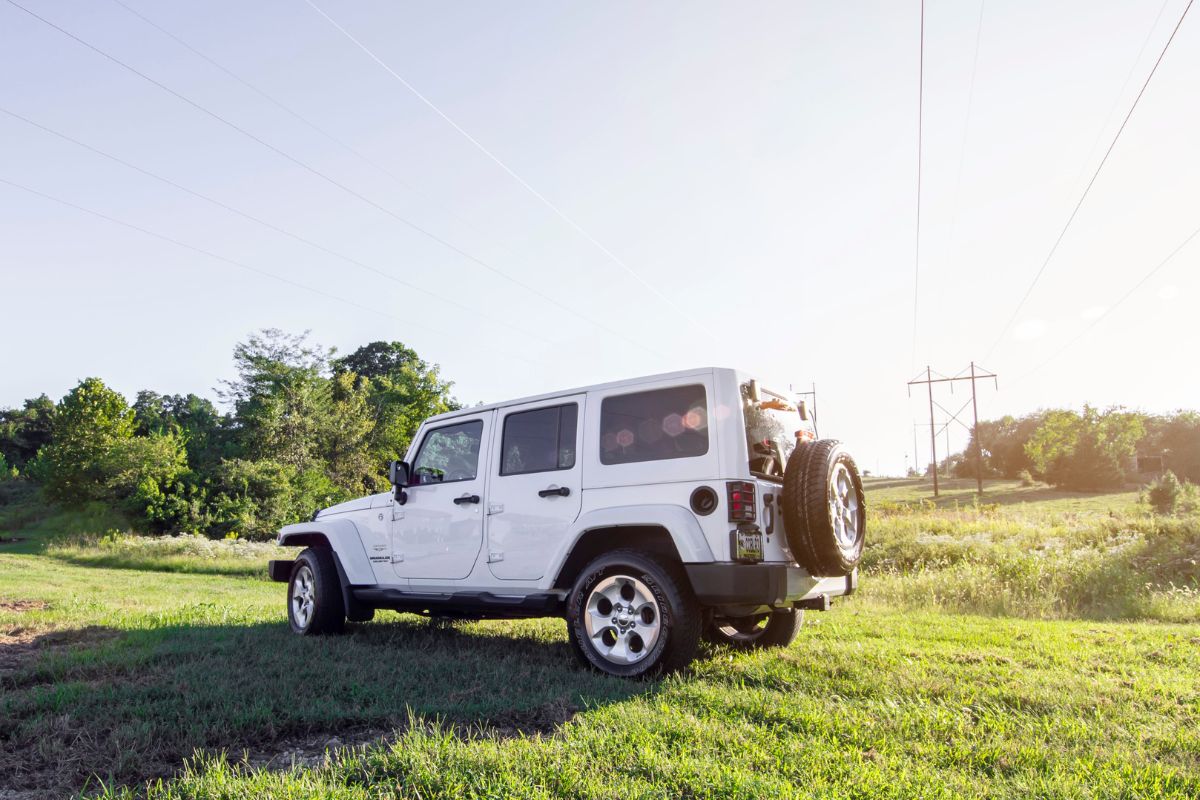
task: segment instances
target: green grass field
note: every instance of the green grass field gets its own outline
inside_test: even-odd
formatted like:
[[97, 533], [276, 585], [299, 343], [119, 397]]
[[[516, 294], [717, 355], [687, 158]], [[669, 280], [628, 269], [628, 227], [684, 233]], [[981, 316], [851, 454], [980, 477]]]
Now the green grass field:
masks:
[[443, 625], [385, 612], [341, 637], [303, 641], [286, 630], [282, 587], [261, 577], [270, 546], [183, 539], [143, 540], [106, 533], [114, 523], [73, 515], [0, 514], [0, 536], [26, 540], [0, 546], [0, 798], [146, 794], [153, 798], [714, 797], [1198, 797], [1200, 786], [1200, 519], [1154, 517], [1136, 505], [1136, 495], [1072, 496], [996, 482], [980, 505], [956, 485], [936, 508], [923, 501], [920, 483], [874, 481], [869, 491], [873, 512], [859, 595], [810, 615], [798, 641], [790, 649], [745, 655], [712, 648], [686, 673], [653, 683], [628, 683], [585, 672], [572, 659], [561, 620]]

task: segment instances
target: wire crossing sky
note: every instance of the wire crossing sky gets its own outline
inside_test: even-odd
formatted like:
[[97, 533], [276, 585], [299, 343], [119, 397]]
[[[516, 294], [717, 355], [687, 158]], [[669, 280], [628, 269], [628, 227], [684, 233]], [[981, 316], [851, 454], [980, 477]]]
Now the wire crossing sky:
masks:
[[[923, 37], [920, 2], [833, 6], [784, 2], [577, 6], [541, 1], [422, 7], [363, 0], [266, 0], [262, 3], [8, 0], [0, 5], [0, 176], [0, 277], [13, 344], [0, 351], [0, 407], [45, 392], [58, 399], [83, 377], [98, 375], [130, 397], [140, 389], [207, 394], [230, 373], [232, 346], [258, 327], [281, 327], [346, 351], [376, 339], [399, 339], [442, 367], [464, 402], [489, 401], [707, 363], [747, 368], [780, 387], [818, 385], [822, 433], [847, 441], [870, 471], [900, 472], [912, 459], [912, 416], [903, 387], [913, 361], [952, 375], [973, 359], [1015, 379], [980, 397], [982, 417], [1088, 402], [1163, 410], [1195, 404], [1195, 382], [1167, 359], [1197, 342], [1190, 316], [1200, 285], [1194, 234], [1200, 213], [1199, 35], [1185, 0], [983, 4], [925, 0]], [[914, 265], [914, 169], [921, 154], [920, 260]], [[1032, 274], [1070, 218], [1050, 268]], [[1097, 170], [1098, 143], [1117, 142]], [[1081, 175], [1094, 178], [1081, 204]]]

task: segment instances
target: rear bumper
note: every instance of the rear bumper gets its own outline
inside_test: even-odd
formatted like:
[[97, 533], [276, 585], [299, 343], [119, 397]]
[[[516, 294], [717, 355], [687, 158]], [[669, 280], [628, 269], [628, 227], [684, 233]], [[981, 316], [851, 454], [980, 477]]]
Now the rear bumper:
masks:
[[799, 567], [780, 564], [709, 563], [684, 565], [695, 595], [702, 605], [717, 607], [737, 606], [806, 607], [820, 608], [826, 606], [829, 598], [852, 594], [857, 588], [857, 569], [846, 577], [815, 578]]
[[270, 560], [268, 563], [268, 575], [272, 581], [281, 582], [286, 582], [290, 580], [291, 572], [294, 564], [294, 560]]

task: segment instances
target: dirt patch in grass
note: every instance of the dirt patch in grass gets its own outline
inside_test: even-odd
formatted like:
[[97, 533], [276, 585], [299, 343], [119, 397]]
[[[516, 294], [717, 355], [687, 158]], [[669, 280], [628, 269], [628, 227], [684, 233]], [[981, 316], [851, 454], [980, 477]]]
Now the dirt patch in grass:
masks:
[[[275, 742], [271, 748], [240, 751], [240, 762], [254, 769], [285, 770], [295, 765], [306, 767], [319, 766], [335, 756], [353, 755], [355, 751], [376, 745], [388, 744], [396, 739], [400, 731], [392, 728], [361, 728], [345, 730], [335, 735], [323, 734], [289, 738]], [[238, 754], [233, 750], [227, 751], [231, 757]]]
[[19, 600], [9, 600], [0, 598], [0, 611], [20, 613], [36, 610], [44, 610], [49, 608], [49, 604], [41, 601]]
[[[270, 748], [237, 751], [234, 747], [226, 751], [231, 757], [240, 755], [240, 762], [257, 769], [287, 769], [294, 765], [309, 767], [317, 766], [336, 756], [346, 756], [369, 746], [388, 745], [403, 733], [407, 726], [370, 727], [354, 727], [297, 737], [289, 737], [274, 742]], [[562, 699], [530, 709], [511, 711], [479, 722], [463, 723], [446, 719], [446, 729], [464, 740], [484, 737], [507, 739], [536, 735], [552, 735], [583, 709]]]
[[548, 735], [555, 733], [582, 709], [564, 699], [559, 700], [526, 710], [517, 710], [491, 717], [476, 727], [483, 733], [501, 738], [512, 738], [537, 734]]
[[[18, 670], [28, 665], [45, 653], [69, 647], [94, 644], [117, 636], [117, 632], [100, 626], [90, 626], [79, 629], [48, 631], [20, 626], [0, 630], [0, 687], [7, 683], [6, 679]], [[1, 601], [0, 608], [6, 610], [27, 611], [48, 607], [43, 603], [32, 601]]]

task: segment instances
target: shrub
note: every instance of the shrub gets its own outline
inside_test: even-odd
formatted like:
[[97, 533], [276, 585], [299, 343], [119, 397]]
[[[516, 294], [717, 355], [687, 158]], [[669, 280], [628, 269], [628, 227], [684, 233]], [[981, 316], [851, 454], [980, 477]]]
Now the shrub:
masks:
[[1168, 471], [1149, 486], [1146, 495], [1147, 502], [1157, 513], [1164, 514], [1174, 513], [1178, 508], [1183, 491], [1181, 484], [1173, 472]]
[[1017, 476], [1020, 481], [1022, 487], [1032, 487], [1036, 485], [1036, 482], [1028, 469], [1021, 469]]

